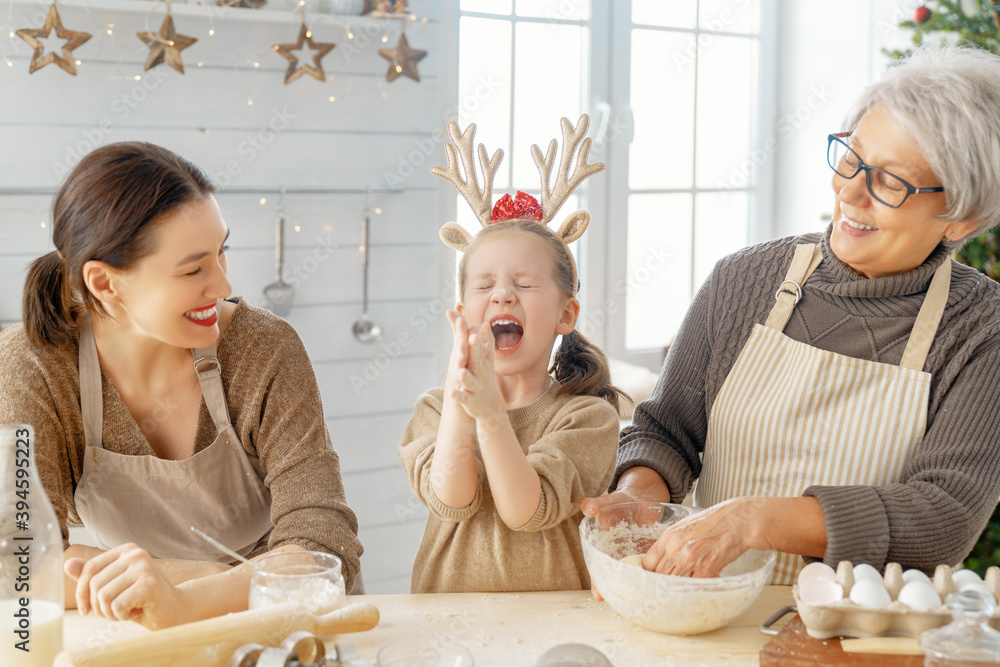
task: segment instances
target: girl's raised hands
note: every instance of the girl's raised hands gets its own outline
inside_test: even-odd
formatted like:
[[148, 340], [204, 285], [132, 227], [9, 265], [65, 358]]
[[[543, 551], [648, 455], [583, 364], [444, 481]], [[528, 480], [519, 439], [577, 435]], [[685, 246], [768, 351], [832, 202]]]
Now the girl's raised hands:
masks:
[[469, 359], [469, 335], [468, 326], [464, 318], [456, 310], [448, 310], [447, 314], [453, 333], [453, 346], [448, 365], [445, 383], [445, 399], [453, 398], [457, 390], [458, 380], [457, 382], [458, 371], [466, 367]]
[[458, 382], [456, 400], [468, 414], [482, 424], [487, 420], [495, 420], [506, 411], [505, 404], [498, 388], [494, 372], [494, 354], [495, 340], [489, 323], [485, 322], [475, 331], [469, 333], [468, 340], [468, 363], [458, 373]]

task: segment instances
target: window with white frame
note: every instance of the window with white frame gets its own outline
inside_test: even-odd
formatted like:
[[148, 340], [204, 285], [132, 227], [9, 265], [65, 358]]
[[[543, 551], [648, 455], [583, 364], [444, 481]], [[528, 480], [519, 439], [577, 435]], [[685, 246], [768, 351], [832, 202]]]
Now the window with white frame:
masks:
[[[577, 193], [594, 215], [578, 253], [583, 284], [581, 328], [612, 355], [654, 367], [678, 327], [694, 293], [720, 257], [763, 237], [755, 222], [768, 210], [769, 156], [760, 139], [769, 86], [767, 33], [773, 0], [461, 0], [458, 99], [477, 99], [474, 105], [464, 104], [460, 124], [478, 123], [477, 143], [484, 143], [489, 153], [501, 147], [506, 155], [494, 182], [494, 199], [519, 189], [538, 196], [539, 180], [528, 147], [561, 138], [557, 119], [564, 116], [576, 121], [582, 111], [592, 115], [593, 159], [606, 161], [609, 171], [586, 182]], [[458, 219], [472, 231], [478, 224], [460, 200]], [[578, 202], [568, 201], [563, 212], [573, 211]]]

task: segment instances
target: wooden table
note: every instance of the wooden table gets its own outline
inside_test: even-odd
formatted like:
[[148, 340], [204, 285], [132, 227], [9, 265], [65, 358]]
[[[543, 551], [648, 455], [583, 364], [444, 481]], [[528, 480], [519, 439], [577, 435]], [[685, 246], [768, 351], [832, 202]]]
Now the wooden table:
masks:
[[[347, 598], [349, 602], [362, 600], [376, 604], [382, 616], [378, 626], [369, 632], [342, 635], [327, 643], [331, 650], [334, 641], [353, 643], [360, 657], [374, 662], [378, 647], [395, 639], [419, 637], [443, 644], [459, 642], [472, 651], [478, 667], [530, 667], [552, 645], [576, 642], [590, 644], [603, 652], [616, 667], [668, 665], [679, 667], [690, 665], [759, 665], [758, 653], [769, 637], [760, 633], [757, 626], [776, 610], [792, 602], [790, 587], [767, 586], [752, 607], [724, 628], [700, 635], [677, 637], [644, 630], [619, 617], [606, 603], [594, 601], [586, 591], [496, 594], [372, 595]], [[136, 624], [82, 616], [68, 611], [64, 621], [65, 647], [73, 650], [148, 632]]]

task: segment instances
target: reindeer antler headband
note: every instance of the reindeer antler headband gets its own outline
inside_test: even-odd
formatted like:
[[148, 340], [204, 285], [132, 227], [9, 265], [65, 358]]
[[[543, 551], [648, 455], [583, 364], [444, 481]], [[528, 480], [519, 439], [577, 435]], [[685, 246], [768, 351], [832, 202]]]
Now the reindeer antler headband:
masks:
[[[491, 208], [493, 180], [503, 156], [503, 151], [499, 148], [490, 159], [483, 144], [478, 145], [478, 155], [484, 182], [481, 190], [479, 186], [473, 152], [476, 124], [470, 124], [463, 133], [455, 120], [448, 123], [448, 131], [451, 141], [445, 145], [448, 167], [431, 167], [432, 173], [449, 181], [467, 201], [484, 229], [494, 222], [516, 219], [536, 220], [547, 226], [578, 185], [587, 178], [605, 169], [605, 164], [600, 162], [588, 164], [591, 139], [585, 138], [589, 125], [589, 115], [582, 114], [575, 128], [567, 118], [561, 118], [563, 145], [555, 186], [549, 184], [556, 156], [557, 142], [553, 138], [544, 157], [536, 144], [530, 149], [541, 178], [541, 205], [531, 196], [519, 191], [513, 200], [508, 193]], [[589, 225], [590, 215], [587, 210], [576, 210], [562, 224], [556, 234], [566, 245], [580, 238]], [[449, 222], [442, 227], [439, 234], [446, 245], [462, 252], [468, 247], [474, 237], [457, 223]], [[579, 150], [574, 164], [573, 155]]]

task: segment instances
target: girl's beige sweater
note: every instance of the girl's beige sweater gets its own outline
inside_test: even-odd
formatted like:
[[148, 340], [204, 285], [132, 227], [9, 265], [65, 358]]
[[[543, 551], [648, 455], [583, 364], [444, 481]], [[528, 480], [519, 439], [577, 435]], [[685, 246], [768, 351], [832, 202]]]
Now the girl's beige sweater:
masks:
[[547, 590], [589, 589], [590, 581], [583, 558], [579, 534], [582, 498], [603, 494], [612, 477], [619, 425], [617, 411], [605, 400], [589, 396], [555, 396], [560, 385], [556, 382], [531, 405], [507, 411], [513, 428], [529, 462], [541, 479], [541, 500], [533, 518], [517, 531], [508, 527], [497, 514], [481, 456], [476, 451], [479, 488], [469, 507], [453, 509], [440, 501], [431, 487], [431, 467], [441, 414], [443, 389], [434, 389], [419, 398], [412, 417], [402, 435], [399, 451], [414, 493], [430, 510], [421, 544], [414, 563], [411, 584], [412, 593], [488, 591], [493, 592]]

